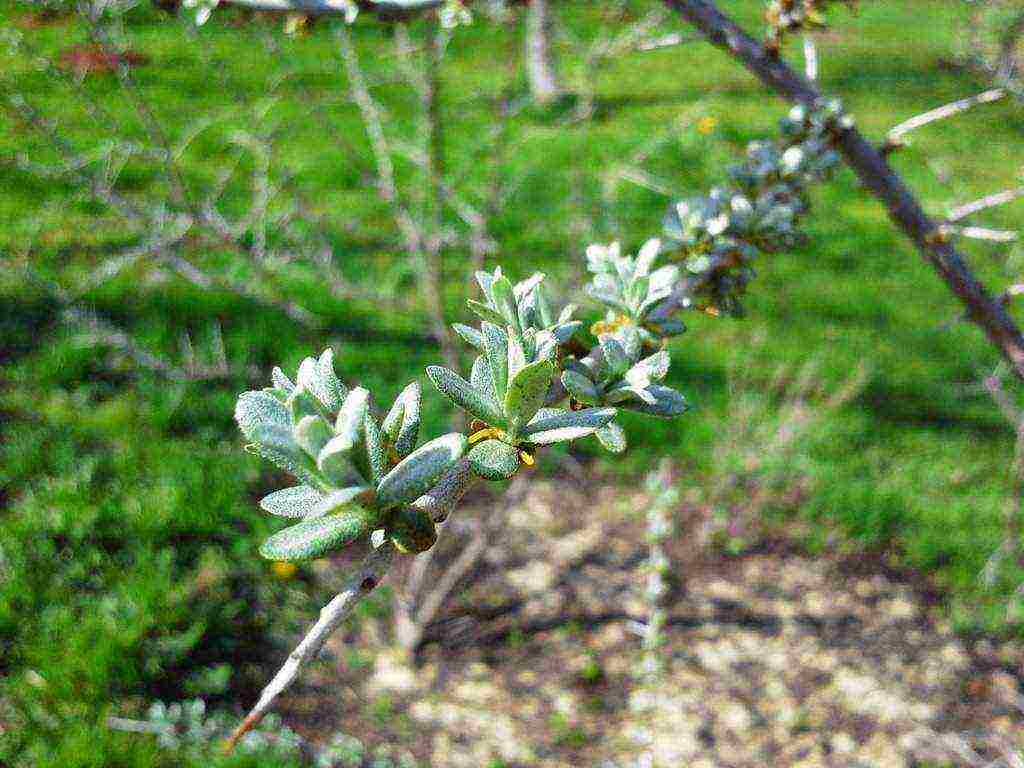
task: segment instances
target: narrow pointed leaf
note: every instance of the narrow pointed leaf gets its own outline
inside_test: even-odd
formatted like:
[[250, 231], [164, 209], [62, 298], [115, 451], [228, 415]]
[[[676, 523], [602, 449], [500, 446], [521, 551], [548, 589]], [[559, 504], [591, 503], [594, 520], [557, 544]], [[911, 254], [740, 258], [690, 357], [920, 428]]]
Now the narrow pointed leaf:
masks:
[[339, 410], [348, 394], [347, 389], [338, 378], [334, 368], [334, 353], [332, 349], [327, 349], [322, 354], [317, 363], [317, 380], [318, 384], [317, 395], [326, 408], [332, 412]]
[[609, 334], [604, 334], [599, 337], [599, 341], [602, 352], [604, 356], [605, 366], [610, 373], [614, 376], [621, 376], [630, 366], [630, 361], [625, 351], [619, 341]]
[[547, 360], [539, 360], [522, 368], [510, 382], [505, 400], [505, 410], [510, 431], [514, 433], [520, 425], [528, 423], [543, 404], [555, 372], [553, 364]]
[[592, 404], [596, 403], [598, 399], [598, 391], [594, 384], [586, 377], [574, 370], [567, 370], [562, 372], [561, 381], [567, 392], [581, 403]]
[[648, 392], [654, 396], [656, 402], [652, 404], [640, 402], [625, 402], [622, 407], [650, 415], [665, 418], [672, 418], [680, 415], [686, 411], [689, 407], [683, 395], [668, 387], [657, 384], [653, 384], [646, 388]]
[[513, 379], [526, 365], [527, 360], [523, 346], [519, 337], [514, 332], [510, 326], [508, 332], [508, 371], [507, 375], [509, 380]]
[[383, 423], [382, 429], [391, 441], [399, 457], [403, 458], [413, 450], [417, 441], [420, 423], [421, 388], [419, 382], [412, 382], [400, 394]]
[[330, 440], [320, 452], [317, 458], [317, 464], [320, 470], [326, 478], [333, 486], [342, 487], [365, 482], [365, 478], [359, 478], [353, 459], [353, 451], [355, 447], [349, 435], [338, 435]]
[[272, 371], [272, 380], [275, 387], [282, 390], [286, 393], [290, 394], [295, 387], [294, 383], [289, 378], [280, 367], [274, 367]]
[[625, 380], [632, 384], [645, 385], [651, 381], [659, 381], [667, 375], [670, 363], [669, 353], [664, 349], [635, 364], [624, 376]]
[[235, 418], [242, 432], [247, 439], [254, 440], [254, 431], [261, 426], [277, 425], [286, 428], [290, 427], [291, 421], [288, 409], [279, 399], [265, 392], [257, 391], [243, 392], [238, 398], [235, 410]]
[[260, 548], [260, 554], [267, 559], [282, 561], [300, 561], [314, 559], [348, 544], [362, 536], [368, 534], [377, 521], [377, 514], [359, 507], [349, 507], [341, 514], [327, 516], [305, 521], [279, 532], [267, 539]]
[[506, 333], [496, 325], [484, 322], [481, 327], [484, 340], [484, 351], [490, 368], [495, 401], [501, 402], [505, 396], [508, 384], [508, 338]]
[[365, 388], [357, 387], [349, 392], [338, 414], [335, 426], [335, 430], [339, 436], [346, 438], [353, 446], [359, 441], [364, 428], [366, 414], [370, 406], [370, 394]]
[[484, 479], [491, 480], [504, 480], [513, 476], [518, 469], [520, 464], [518, 449], [502, 441], [493, 439], [481, 442], [474, 446], [467, 454], [467, 459], [474, 474]]
[[471, 384], [454, 372], [439, 366], [430, 366], [426, 370], [428, 376], [438, 390], [455, 404], [477, 418], [491, 425], [501, 425], [505, 422], [496, 404], [487, 395], [473, 388]]
[[507, 322], [503, 315], [490, 307], [475, 300], [470, 299], [466, 301], [469, 309], [481, 319], [487, 321], [500, 325], [506, 324]]
[[467, 436], [457, 433], [450, 433], [426, 443], [404, 459], [385, 476], [377, 488], [378, 503], [382, 506], [388, 506], [412, 502], [428, 490], [453, 465], [461, 458], [467, 447]]
[[315, 507], [324, 497], [319, 491], [312, 487], [304, 485], [279, 490], [266, 496], [259, 503], [260, 507], [268, 513], [278, 516], [292, 518], [301, 518], [309, 516]]
[[333, 431], [328, 423], [319, 415], [301, 417], [299, 423], [294, 427], [293, 434], [298, 445], [312, 457], [318, 456], [323, 447], [334, 437]]
[[482, 393], [486, 393], [488, 398], [495, 400], [494, 395], [495, 390], [490, 367], [485, 357], [481, 356], [475, 359], [471, 370], [470, 383], [476, 390]]
[[522, 333], [523, 329], [519, 319], [518, 305], [511, 282], [505, 276], [495, 280], [492, 286], [492, 294], [494, 302], [494, 307], [503, 318], [503, 322], [499, 321], [498, 325], [506, 324], [513, 326], [517, 333]]
[[372, 488], [360, 485], [347, 487], [329, 493], [318, 501], [310, 511], [309, 517], [317, 517], [327, 514], [337, 512], [351, 505], [372, 500], [374, 493]]
[[601, 409], [586, 409], [578, 411], [564, 411], [535, 420], [523, 430], [524, 438], [535, 445], [548, 444], [576, 439], [587, 436], [608, 424], [616, 415], [615, 409], [605, 408]]
[[303, 385], [298, 385], [288, 398], [287, 403], [293, 423], [297, 425], [305, 416], [321, 416], [326, 418], [330, 415], [326, 411], [317, 397]]
[[639, 251], [636, 260], [635, 274], [639, 277], [647, 276], [650, 272], [651, 268], [659, 253], [661, 245], [661, 241], [657, 238], [653, 238], [646, 241]]
[[383, 434], [372, 412], [368, 411], [366, 415], [364, 428], [365, 436], [364, 443], [369, 473], [368, 479], [375, 485], [382, 479], [387, 469], [387, 457], [384, 442]]
[[452, 328], [461, 338], [474, 347], [482, 352], [484, 340], [481, 332], [469, 326], [461, 324], [453, 324]]

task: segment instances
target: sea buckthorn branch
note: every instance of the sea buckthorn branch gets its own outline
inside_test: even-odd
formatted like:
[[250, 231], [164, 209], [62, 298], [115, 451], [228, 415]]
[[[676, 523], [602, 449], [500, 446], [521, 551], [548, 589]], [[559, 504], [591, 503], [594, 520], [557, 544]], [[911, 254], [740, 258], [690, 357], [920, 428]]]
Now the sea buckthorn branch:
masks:
[[[830, 128], [834, 147], [870, 192], [884, 204], [893, 223], [910, 238], [921, 255], [935, 270], [966, 309], [967, 318], [979, 326], [993, 345], [1000, 351], [1017, 377], [1024, 380], [1024, 336], [1006, 309], [976, 278], [939, 223], [927, 215], [911, 191], [889, 165], [883, 152], [868, 141], [851, 123], [838, 123]], [[774, 53], [747, 34], [710, 0], [664, 0], [667, 4], [702, 33], [708, 41], [738, 60], [768, 88], [792, 102], [812, 110], [823, 103], [823, 96], [817, 87], [796, 73]]]
[[292, 562], [314, 559], [358, 541], [369, 541], [370, 554], [291, 654], [227, 744], [229, 749], [260, 721], [356, 605], [384, 579], [394, 555], [429, 551], [437, 539], [436, 524], [445, 520], [474, 481], [507, 479], [534, 463], [534, 454], [543, 446], [594, 435], [611, 451], [625, 449], [624, 431], [612, 421], [620, 408], [665, 418], [681, 415], [688, 407], [682, 395], [661, 383], [670, 363], [664, 340], [684, 329], [671, 315], [680, 306], [671, 301], [679, 271], [675, 265], [652, 269], [659, 250], [658, 241], [650, 241], [636, 258], [621, 255], [617, 246], [588, 248], [588, 267], [594, 276], [588, 293], [608, 307], [613, 318], [593, 325], [597, 343], [591, 351], [577, 338], [583, 329], [572, 304], [556, 312], [548, 299], [540, 272], [514, 285], [500, 270], [477, 273], [483, 301], [469, 300], [469, 308], [480, 318], [479, 326], [455, 325], [455, 331], [479, 352], [467, 380], [452, 369], [430, 365], [426, 373], [439, 392], [472, 417], [468, 434], [453, 432], [419, 445], [421, 391], [417, 381], [406, 386], [382, 418], [368, 390], [344, 384], [335, 371], [333, 350], [303, 360], [294, 381], [279, 368], [273, 369], [271, 387], [240, 394], [234, 414], [250, 450], [295, 476], [300, 484], [271, 493], [259, 502], [265, 512], [299, 521], [266, 539], [259, 552], [270, 560]]

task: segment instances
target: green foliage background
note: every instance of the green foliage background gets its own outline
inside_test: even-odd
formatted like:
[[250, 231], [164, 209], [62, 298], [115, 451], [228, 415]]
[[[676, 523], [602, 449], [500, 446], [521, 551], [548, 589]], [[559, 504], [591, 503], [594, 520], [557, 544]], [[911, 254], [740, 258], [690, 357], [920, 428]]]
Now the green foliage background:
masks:
[[[48, 297], [12, 269], [0, 273], [0, 423], [0, 669], [3, 698], [26, 726], [0, 734], [0, 760], [36, 766], [182, 764], [145, 741], [104, 729], [107, 714], [136, 714], [149, 699], [248, 700], [295, 623], [310, 617], [324, 594], [305, 579], [282, 583], [256, 555], [257, 543], [277, 527], [254, 503], [282, 480], [242, 450], [230, 413], [243, 381], [183, 384], [109, 368], [98, 354], [75, 343]], [[691, 317], [689, 332], [674, 342], [669, 384], [685, 393], [696, 408], [680, 422], [655, 423], [623, 415], [632, 448], [624, 461], [598, 465], [607, 474], [630, 479], [664, 454], [677, 458], [695, 484], [706, 481], [728, 400], [725, 371], [757, 332], [767, 339], [760, 353], [743, 356], [749, 375], [769, 381], [780, 363], [798, 363], [819, 352], [823, 378], [836, 384], [865, 362], [870, 380], [861, 396], [825, 422], [808, 446], [813, 491], [800, 512], [813, 522], [812, 543], [839, 540], [898, 553], [899, 563], [932, 575], [948, 592], [950, 613], [964, 630], [1004, 631], [1005, 599], [1022, 573], [984, 592], [977, 574], [1000, 541], [1003, 511], [1010, 498], [1011, 433], [974, 383], [998, 362], [976, 330], [955, 321], [960, 307], [846, 170], [834, 182], [815, 191], [807, 247], [762, 262], [744, 321]], [[281, 315], [227, 295], [201, 292], [172, 283], [140, 290], [132, 273], [88, 295], [88, 304], [153, 347], [173, 355], [180, 334], [220, 323], [230, 358], [292, 370], [302, 357], [332, 343], [343, 378], [366, 385], [386, 402], [439, 355], [422, 338], [424, 311], [415, 298], [413, 273], [387, 225], [387, 215], [352, 160], [369, 161], [357, 112], [339, 97], [346, 87], [328, 24], [288, 39], [271, 23], [240, 24], [226, 11], [194, 35], [156, 11], [141, 9], [130, 17], [131, 46], [152, 59], [134, 75], [173, 136], [198, 116], [263, 102], [280, 123], [279, 158], [297, 172], [296, 183], [328, 221], [342, 271], [356, 284], [390, 280], [413, 301], [409, 311], [380, 317], [370, 301], [327, 302], [312, 280], [291, 276], [289, 294], [325, 319], [323, 332], [305, 331]], [[553, 283], [574, 284], [582, 272], [581, 221], [632, 250], [659, 229], [667, 198], [624, 184], [613, 209], [601, 200], [602, 175], [656, 134], [675, 132], [645, 166], [682, 194], [706, 190], [751, 139], [771, 136], [784, 109], [731, 61], [701, 44], [624, 58], [600, 73], [593, 120], [566, 124], [561, 114], [525, 110], [513, 117], [509, 172], [523, 177], [493, 231], [505, 270], [521, 277], [543, 268]], [[837, 13], [836, 30], [821, 43], [823, 87], [841, 96], [863, 130], [875, 137], [912, 114], [983, 88], [973, 75], [942, 65], [953, 49], [961, 3], [866, 3], [858, 17]], [[0, 252], [68, 285], [127, 242], [115, 219], [60, 180], [46, 184], [4, 165], [0, 187]], [[1012, 185], [1020, 169], [1024, 112], [1008, 101], [919, 132], [894, 162], [933, 211]], [[472, 184], [485, 184], [484, 141], [498, 98], [510, 88], [522, 94], [519, 28], [480, 23], [456, 33], [443, 73], [448, 167]], [[114, 127], [95, 121], [69, 89], [22, 61], [5, 74], [85, 149], [105, 139]], [[202, 135], [182, 157], [189, 180], [210, 181], [224, 157], [229, 129], [246, 121], [229, 110], [220, 127]], [[25, 28], [25, 6], [4, 6], [0, 16], [50, 56], [85, 39], [75, 22]], [[144, 135], [113, 77], [87, 76], [82, 87], [110, 110], [122, 135]], [[380, 25], [363, 20], [353, 32], [370, 74], [387, 77], [391, 44]], [[36, 135], [3, 113], [0, 156], [22, 151], [41, 162], [53, 157]], [[599, 4], [566, 3], [557, 12], [572, 37], [592, 40], [601, 26]], [[389, 109], [389, 126], [412, 128], [413, 96], [400, 83], [386, 82], [373, 91]], [[1009, 274], [992, 248], [970, 247], [975, 266], [997, 285]], [[449, 414], [443, 399], [426, 391], [424, 435], [439, 434]], [[464, 319], [465, 280], [445, 284], [450, 320]], [[323, 98], [335, 136], [304, 116], [308, 97]], [[707, 135], [675, 122], [682, 113], [716, 118], [717, 127]], [[121, 183], [138, 190], [162, 182], [129, 166]], [[757, 29], [759, 2], [726, 3]], [[994, 225], [1019, 224], [1020, 205], [990, 214]], [[580, 68], [578, 49], [560, 44], [570, 81]], [[446, 266], [459, 275], [468, 254], [452, 251]], [[262, 40], [275, 37], [281, 53], [269, 56]]]

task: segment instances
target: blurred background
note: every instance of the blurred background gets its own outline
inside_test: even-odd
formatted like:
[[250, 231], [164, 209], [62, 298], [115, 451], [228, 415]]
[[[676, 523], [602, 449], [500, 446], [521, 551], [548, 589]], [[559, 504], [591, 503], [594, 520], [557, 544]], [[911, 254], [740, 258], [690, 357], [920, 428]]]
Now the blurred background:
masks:
[[[1014, 429], [992, 397], [1000, 361], [941, 283], [846, 168], [812, 191], [804, 244], [760, 261], [740, 318], [689, 312], [668, 379], [694, 406], [680, 421], [622, 418], [631, 449], [611, 459], [590, 439], [544, 454], [526, 480], [476, 491], [428, 562], [401, 569], [362, 606], [271, 720], [231, 758], [217, 746], [353, 566], [347, 555], [295, 568], [270, 565], [255, 550], [280, 525], [255, 504], [285, 478], [244, 451], [231, 415], [237, 392], [264, 386], [274, 364], [292, 373], [302, 358], [331, 346], [342, 380], [368, 387], [387, 403], [429, 363], [471, 359], [446, 325], [466, 320], [474, 270], [500, 265], [517, 280], [541, 269], [563, 300], [580, 300], [586, 245], [619, 240], [628, 253], [659, 232], [669, 203], [719, 184], [751, 140], [775, 138], [786, 106], [654, 0], [497, 5], [444, 6], [450, 30], [423, 16], [364, 8], [355, 22], [221, 5], [202, 23], [173, 1], [49, 2], [0, 6], [0, 700], [0, 764], [26, 766], [988, 765], [1020, 740], [1021, 584]], [[907, 117], [1015, 81], [1022, 12], [1018, 3], [908, 0], [835, 10], [830, 28], [814, 34], [820, 82], [876, 141]], [[892, 162], [934, 215], [1021, 183], [1024, 112], [1016, 93], [914, 132]], [[962, 243], [980, 277], [1000, 289], [1018, 283], [1024, 252], [1012, 236]], [[1015, 202], [981, 211], [970, 223], [1014, 235], [1023, 209]], [[424, 434], [446, 429], [455, 414], [426, 386]], [[721, 5], [760, 37], [764, 2], [729, 0]], [[659, 551], [668, 558], [667, 593], [650, 596], [647, 583]], [[802, 69], [804, 51], [799, 34], [782, 51]], [[657, 610], [665, 621], [656, 643], [642, 629]]]

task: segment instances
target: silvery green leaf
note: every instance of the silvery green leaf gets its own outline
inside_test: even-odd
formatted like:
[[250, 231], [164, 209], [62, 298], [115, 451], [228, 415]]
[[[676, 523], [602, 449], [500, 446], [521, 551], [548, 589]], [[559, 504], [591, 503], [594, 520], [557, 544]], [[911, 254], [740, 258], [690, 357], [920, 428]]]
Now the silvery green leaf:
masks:
[[410, 453], [415, 446], [418, 436], [420, 421], [421, 388], [418, 382], [412, 382], [400, 394], [383, 422], [382, 430], [386, 433], [399, 457], [403, 458]]
[[[258, 442], [252, 442], [246, 446], [246, 451], [262, 458], [274, 465], [292, 474], [295, 478], [315, 487], [324, 487], [324, 478], [317, 473], [316, 466], [310, 458], [300, 450], [298, 445], [293, 443], [291, 447], [283, 447], [279, 444], [265, 444]], [[280, 431], [291, 439], [291, 430], [286, 430], [282, 427], [271, 427], [275, 431]]]
[[638, 312], [648, 294], [649, 278], [643, 277], [632, 280], [628, 285], [625, 292], [624, 298], [626, 302], [634, 312]]
[[649, 289], [655, 291], [667, 288], [672, 289], [680, 279], [680, 271], [677, 265], [672, 264], [661, 267], [650, 274], [649, 285]]
[[466, 436], [459, 433], [450, 433], [426, 443], [404, 459], [382, 479], [377, 489], [377, 498], [380, 505], [387, 506], [412, 502], [429, 489], [464, 454], [467, 444]]
[[510, 380], [515, 377], [522, 368], [526, 366], [527, 360], [521, 340], [514, 334], [510, 327], [508, 337], [508, 379]]
[[562, 325], [568, 323], [577, 309], [577, 305], [573, 304], [569, 304], [560, 312], [557, 322], [558, 325]]
[[589, 355], [581, 360], [574, 358], [567, 358], [562, 361], [561, 366], [563, 371], [568, 370], [573, 371], [588, 379], [592, 382], [596, 380], [595, 365], [595, 359]]
[[467, 454], [467, 459], [474, 474], [484, 479], [493, 480], [504, 480], [513, 476], [518, 469], [520, 461], [518, 450], [512, 446], [500, 440], [493, 439], [483, 441], [472, 447]]
[[523, 430], [523, 438], [534, 444], [549, 444], [577, 439], [592, 434], [610, 422], [617, 415], [614, 408], [589, 408], [578, 411], [564, 410], [533, 421]]
[[602, 334], [599, 338], [599, 343], [604, 356], [605, 366], [614, 378], [620, 376], [630, 367], [631, 362], [619, 341], [609, 334]]
[[569, 322], [563, 322], [554, 326], [551, 331], [557, 343], [563, 345], [569, 341], [582, 326], [582, 322], [578, 321], [573, 321]]
[[472, 482], [474, 477], [467, 460], [463, 459], [451, 467], [430, 489], [417, 499], [410, 505], [428, 513], [435, 522], [443, 522], [455, 506], [462, 498], [466, 490]]
[[621, 345], [626, 356], [631, 364], [639, 359], [642, 349], [642, 340], [638, 328], [633, 325], [626, 325], [615, 335]]
[[536, 349], [534, 353], [535, 358], [541, 360], [548, 360], [555, 362], [558, 350], [558, 343], [553, 333], [547, 330], [544, 330], [537, 333], [536, 338]]
[[317, 363], [317, 378], [318, 386], [316, 390], [317, 395], [326, 408], [332, 412], [336, 411], [340, 408], [348, 393], [347, 389], [337, 377], [334, 367], [334, 351], [328, 348], [322, 354]]
[[491, 425], [504, 425], [504, 418], [497, 405], [487, 394], [476, 389], [456, 373], [440, 366], [431, 366], [426, 369], [426, 373], [437, 389], [457, 406], [463, 409], [473, 416]]
[[241, 394], [237, 399], [234, 416], [242, 432], [248, 440], [255, 440], [254, 432], [260, 425], [277, 425], [287, 429], [290, 425], [291, 421], [288, 409], [279, 399], [265, 392], [259, 391], [249, 391]]
[[505, 331], [499, 327], [485, 321], [481, 326], [482, 334], [484, 338], [484, 348], [486, 359], [490, 369], [493, 391], [496, 402], [500, 402], [504, 399], [508, 384], [508, 337]]
[[530, 277], [516, 284], [513, 289], [513, 294], [516, 300], [520, 302], [531, 294], [534, 290], [545, 278], [544, 273], [536, 272]]
[[311, 520], [307, 520], [277, 533], [266, 540], [260, 548], [260, 554], [267, 559], [282, 561], [300, 561], [314, 559], [351, 542], [368, 533], [376, 521], [376, 515], [368, 510], [354, 506], [337, 515], [329, 515]]
[[654, 396], [656, 402], [653, 405], [641, 402], [634, 402], [624, 403], [623, 407], [649, 415], [666, 418], [676, 417], [688, 410], [688, 405], [685, 399], [681, 394], [670, 388], [662, 385], [652, 384], [647, 388], [647, 392]]
[[596, 404], [598, 399], [598, 393], [597, 389], [591, 381], [585, 376], [574, 370], [564, 370], [561, 376], [561, 381], [567, 392], [575, 398], [578, 402], [589, 404]]
[[555, 367], [549, 360], [538, 360], [523, 367], [510, 381], [504, 404], [509, 430], [515, 434], [519, 425], [527, 424], [542, 406], [555, 373]]
[[596, 431], [595, 434], [602, 446], [607, 450], [613, 453], [622, 453], [627, 448], [627, 442], [625, 434], [623, 430], [618, 424], [613, 421]]
[[280, 367], [274, 367], [272, 371], [272, 381], [275, 387], [282, 390], [286, 393], [290, 394], [295, 387], [294, 383], [289, 378]]
[[551, 304], [544, 286], [537, 287], [533, 293], [534, 303], [541, 327], [548, 327], [554, 324], [554, 319]]
[[629, 308], [621, 299], [619, 295], [615, 292], [604, 290], [592, 285], [587, 285], [586, 291], [590, 297], [599, 302], [624, 313], [629, 312]]
[[639, 277], [647, 276], [660, 251], [661, 243], [660, 239], [653, 238], [646, 241], [638, 252], [636, 259], [635, 274]]
[[492, 282], [492, 292], [494, 307], [503, 319], [496, 324], [501, 325], [511, 325], [517, 333], [522, 333], [523, 329], [519, 319], [518, 305], [511, 282], [505, 277], [501, 277]]
[[492, 296], [492, 286], [495, 279], [500, 276], [500, 266], [494, 275], [484, 271], [477, 271], [475, 274], [476, 279], [481, 288], [483, 294], [489, 303], [493, 301]]
[[300, 364], [297, 374], [297, 385], [308, 390], [315, 390], [315, 384], [317, 377], [317, 362], [315, 358], [306, 356]]
[[672, 290], [668, 288], [656, 291], [649, 291], [647, 297], [640, 306], [639, 312], [642, 317], [654, 311], [659, 304], [669, 298], [672, 294]]
[[361, 484], [367, 480], [361, 477], [355, 467], [353, 453], [355, 446], [351, 435], [338, 435], [330, 440], [321, 450], [317, 458], [317, 464], [320, 470], [331, 484], [336, 487]]
[[359, 441], [364, 429], [366, 415], [370, 407], [370, 393], [364, 388], [358, 387], [350, 391], [338, 413], [335, 428], [337, 434], [347, 440], [351, 447], [356, 445]]
[[494, 399], [495, 388], [494, 386], [490, 367], [487, 361], [482, 355], [475, 359], [471, 369], [470, 383], [477, 392], [485, 393], [488, 398]]
[[405, 505], [396, 512], [389, 525], [387, 531], [389, 537], [397, 550], [404, 554], [414, 554], [427, 551], [433, 546], [437, 539], [436, 527], [429, 514], [421, 510]]
[[317, 517], [336, 512], [357, 502], [370, 501], [373, 497], [374, 493], [372, 488], [362, 485], [356, 485], [329, 492], [326, 496], [321, 497], [310, 511], [309, 517]]
[[650, 382], [639, 384], [626, 384], [614, 387], [606, 392], [605, 398], [607, 402], [615, 404], [626, 404], [630, 402], [637, 401], [651, 405], [657, 405], [657, 397], [649, 390]]
[[268, 513], [282, 517], [297, 518], [307, 517], [312, 513], [314, 508], [324, 497], [319, 491], [305, 484], [276, 491], [264, 497], [259, 503], [260, 507]]
[[293, 432], [295, 439], [299, 446], [311, 456], [316, 457], [324, 446], [331, 440], [334, 435], [330, 425], [319, 415], [303, 416], [295, 426]]
[[305, 416], [320, 416], [325, 418], [329, 415], [324, 409], [318, 398], [305, 388], [305, 385], [299, 384], [288, 398], [287, 403], [291, 416], [292, 422], [297, 425]]
[[639, 386], [645, 386], [652, 381], [660, 381], [667, 375], [670, 364], [670, 356], [667, 350], [662, 350], [640, 361], [627, 371], [624, 378], [628, 383]]
[[484, 339], [481, 332], [469, 326], [461, 324], [453, 324], [452, 328], [459, 336], [469, 344], [482, 352], [484, 349]]
[[368, 410], [365, 417], [364, 431], [365, 437], [364, 443], [367, 461], [368, 479], [374, 484], [378, 483], [385, 474], [387, 467], [387, 455], [385, 447], [383, 434], [372, 411]]
[[506, 325], [507, 321], [502, 314], [488, 306], [472, 299], [467, 300], [468, 308], [481, 319], [487, 321], [500, 325]]

